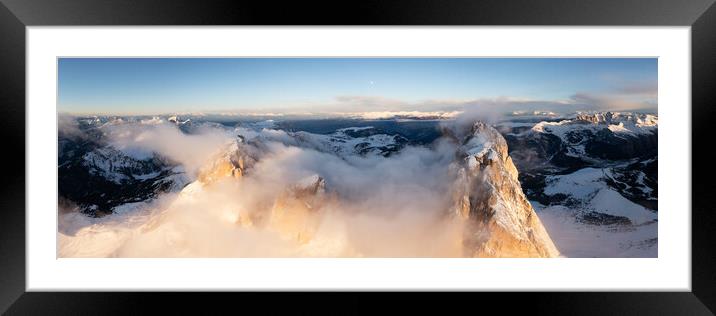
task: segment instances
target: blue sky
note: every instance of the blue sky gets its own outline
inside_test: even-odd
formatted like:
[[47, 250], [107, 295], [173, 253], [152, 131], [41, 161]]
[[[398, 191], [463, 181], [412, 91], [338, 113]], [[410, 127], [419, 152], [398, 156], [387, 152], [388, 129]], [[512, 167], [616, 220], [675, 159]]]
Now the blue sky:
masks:
[[478, 104], [486, 100], [499, 101], [517, 107], [528, 106], [545, 110], [598, 109], [656, 109], [657, 59], [651, 58], [60, 58], [59, 62], [58, 111], [73, 113], [158, 114], [178, 112], [206, 112], [219, 111], [256, 112], [266, 111], [309, 112], [316, 110], [358, 112], [365, 110], [438, 110]]

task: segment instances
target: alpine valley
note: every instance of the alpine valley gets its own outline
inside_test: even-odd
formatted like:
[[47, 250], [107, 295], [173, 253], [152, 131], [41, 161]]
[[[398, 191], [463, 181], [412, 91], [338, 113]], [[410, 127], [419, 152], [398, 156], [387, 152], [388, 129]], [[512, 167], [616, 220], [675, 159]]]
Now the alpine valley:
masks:
[[376, 118], [359, 116], [319, 117], [204, 115], [58, 117], [59, 257], [657, 257], [658, 197], [658, 116], [644, 113], [584, 112], [561, 115], [549, 112], [514, 113], [491, 120], [451, 115], [424, 116], [400, 115]]

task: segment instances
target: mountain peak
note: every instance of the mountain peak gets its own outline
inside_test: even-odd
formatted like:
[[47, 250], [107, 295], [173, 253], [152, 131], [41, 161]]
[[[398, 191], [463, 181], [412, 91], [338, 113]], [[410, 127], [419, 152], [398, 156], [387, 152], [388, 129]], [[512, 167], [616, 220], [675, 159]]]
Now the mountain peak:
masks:
[[497, 130], [481, 121], [472, 126], [472, 134], [465, 138], [459, 151], [463, 156], [462, 162], [452, 166], [457, 178], [454, 184], [452, 213], [465, 223], [463, 238], [463, 250], [467, 256], [480, 257], [556, 257], [559, 253], [521, 189], [517, 170], [508, 154], [507, 143]]

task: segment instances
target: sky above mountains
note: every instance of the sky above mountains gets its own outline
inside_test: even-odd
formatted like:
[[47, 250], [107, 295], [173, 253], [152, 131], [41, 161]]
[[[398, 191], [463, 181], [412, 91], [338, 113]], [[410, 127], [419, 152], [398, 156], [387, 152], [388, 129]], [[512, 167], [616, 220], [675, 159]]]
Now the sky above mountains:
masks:
[[657, 106], [657, 58], [59, 58], [58, 63], [58, 112], [88, 114], [159, 114], [183, 112], [208, 113], [331, 113], [389, 111], [459, 111], [477, 108], [493, 111], [543, 111], [566, 112], [589, 110], [639, 110], [656, 112]]

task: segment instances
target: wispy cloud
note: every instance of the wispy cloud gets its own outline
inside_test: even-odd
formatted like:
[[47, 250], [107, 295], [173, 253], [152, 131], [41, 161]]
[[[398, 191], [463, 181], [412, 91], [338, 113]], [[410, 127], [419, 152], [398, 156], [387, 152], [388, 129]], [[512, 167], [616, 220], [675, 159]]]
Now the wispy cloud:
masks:
[[586, 110], [603, 110], [620, 111], [629, 110], [656, 109], [656, 101], [647, 99], [638, 99], [620, 96], [619, 94], [595, 94], [580, 92], [570, 97], [574, 104]]
[[657, 110], [658, 85], [656, 81], [614, 82], [610, 88], [598, 91], [578, 91], [564, 99], [538, 99], [525, 97], [503, 96], [488, 98], [460, 99], [431, 99], [412, 102], [375, 96], [341, 96], [336, 98], [334, 104], [314, 105], [314, 110], [330, 109], [336, 112], [347, 111], [351, 112], [404, 111], [439, 112], [457, 112], [473, 111], [477, 108], [484, 112], [496, 113], [506, 113], [518, 111], [545, 111], [563, 113], [592, 110], [606, 111], [641, 110]]
[[587, 91], [578, 92], [570, 97], [570, 103], [584, 107], [591, 107], [595, 110], [636, 110], [649, 109], [656, 110], [658, 104], [657, 100], [658, 96], [658, 85], [656, 81], [632, 81], [626, 82], [620, 81], [613, 84], [611, 89], [603, 91], [595, 91], [591, 92]]
[[625, 95], [631, 95], [651, 97], [656, 97], [658, 90], [658, 86], [657, 82], [653, 81], [644, 81], [642, 82], [632, 82], [620, 85], [614, 89], [618, 94]]

